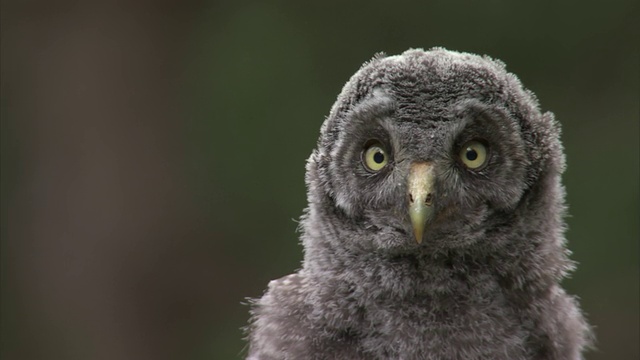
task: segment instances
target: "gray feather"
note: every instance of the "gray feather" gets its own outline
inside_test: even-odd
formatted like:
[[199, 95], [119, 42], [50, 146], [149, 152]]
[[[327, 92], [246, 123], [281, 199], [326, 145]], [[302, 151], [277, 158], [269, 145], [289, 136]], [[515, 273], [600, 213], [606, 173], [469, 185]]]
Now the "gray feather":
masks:
[[[574, 268], [565, 245], [565, 194], [559, 178], [565, 166], [559, 126], [551, 113], [542, 113], [534, 94], [524, 89], [516, 76], [507, 72], [503, 63], [484, 57], [437, 48], [428, 51], [410, 50], [398, 56], [377, 55], [348, 80], [321, 129], [319, 141], [307, 163], [308, 206], [301, 221], [304, 256], [302, 267], [297, 273], [271, 282], [265, 295], [254, 303], [249, 331], [249, 359], [581, 359], [583, 350], [589, 346], [591, 335], [575, 298], [567, 294], [558, 283]], [[407, 177], [411, 164], [420, 160], [434, 165], [434, 213], [420, 245], [414, 240], [407, 208]], [[458, 150], [463, 141], [482, 137], [490, 145], [491, 155], [485, 168], [470, 172], [459, 163]], [[389, 147], [390, 161], [380, 174], [371, 175], [362, 165], [363, 145], [373, 137]]]

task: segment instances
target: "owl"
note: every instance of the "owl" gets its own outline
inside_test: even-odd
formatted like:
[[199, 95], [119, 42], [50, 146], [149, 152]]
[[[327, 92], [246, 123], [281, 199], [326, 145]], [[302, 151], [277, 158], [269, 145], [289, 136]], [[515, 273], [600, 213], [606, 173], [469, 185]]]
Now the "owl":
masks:
[[347, 82], [321, 128], [319, 140], [306, 165], [307, 207], [300, 221], [304, 257], [300, 271], [270, 282], [263, 297], [253, 302], [248, 333], [248, 360], [284, 359], [509, 359], [581, 359], [593, 336], [575, 298], [565, 292], [559, 283], [574, 267], [565, 244], [565, 192], [560, 180], [565, 165], [559, 125], [550, 112], [541, 112], [535, 95], [524, 88], [516, 76], [506, 71], [504, 63], [487, 57], [435, 48], [428, 51], [413, 48], [397, 56], [376, 55]]

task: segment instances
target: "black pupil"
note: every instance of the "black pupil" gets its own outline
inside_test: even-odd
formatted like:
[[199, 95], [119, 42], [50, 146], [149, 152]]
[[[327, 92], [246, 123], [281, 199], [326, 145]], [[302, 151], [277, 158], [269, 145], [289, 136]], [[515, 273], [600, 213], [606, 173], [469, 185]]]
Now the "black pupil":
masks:
[[477, 159], [478, 155], [476, 151], [470, 148], [468, 148], [466, 152], [466, 156], [468, 160], [473, 161]]
[[373, 156], [373, 160], [378, 164], [380, 164], [384, 162], [384, 155], [382, 152], [378, 151], [377, 150]]

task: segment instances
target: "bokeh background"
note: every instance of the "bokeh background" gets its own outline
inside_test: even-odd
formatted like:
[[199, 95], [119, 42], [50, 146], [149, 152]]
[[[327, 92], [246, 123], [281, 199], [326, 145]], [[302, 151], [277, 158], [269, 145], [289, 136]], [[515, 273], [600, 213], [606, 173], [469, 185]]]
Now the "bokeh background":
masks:
[[579, 269], [563, 284], [579, 298], [597, 332], [598, 346], [586, 359], [639, 359], [639, 102], [638, 1], [403, 1], [139, 1], [3, 0], [1, 11], [1, 323], [1, 359], [239, 359], [245, 345], [241, 329], [249, 317], [245, 297], [259, 297], [269, 281], [298, 269], [302, 255], [295, 223], [305, 205], [304, 164], [315, 143], [322, 122], [345, 81], [377, 51], [396, 54], [408, 48], [437, 46], [489, 55], [503, 60], [539, 98], [543, 109], [553, 111], [561, 123], [569, 167], [564, 178], [570, 206], [568, 240]]

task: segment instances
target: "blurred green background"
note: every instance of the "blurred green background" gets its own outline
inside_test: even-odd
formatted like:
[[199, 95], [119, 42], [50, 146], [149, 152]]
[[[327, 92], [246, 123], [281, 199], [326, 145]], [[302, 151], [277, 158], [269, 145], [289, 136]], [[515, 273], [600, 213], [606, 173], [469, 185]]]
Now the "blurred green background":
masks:
[[568, 166], [565, 179], [570, 207], [568, 240], [579, 268], [564, 285], [579, 298], [598, 336], [598, 350], [588, 354], [587, 359], [639, 359], [639, 102], [638, 1], [385, 1], [321, 2], [285, 1], [1, 1], [1, 197], [1, 358], [6, 359], [238, 359], [245, 345], [241, 328], [249, 318], [244, 298], [260, 296], [269, 281], [296, 270], [302, 257], [295, 223], [305, 206], [304, 163], [315, 144], [321, 124], [345, 81], [377, 51], [395, 55], [411, 47], [429, 48], [434, 46], [489, 55], [502, 60], [539, 97], [543, 110], [552, 110], [562, 124]]

